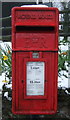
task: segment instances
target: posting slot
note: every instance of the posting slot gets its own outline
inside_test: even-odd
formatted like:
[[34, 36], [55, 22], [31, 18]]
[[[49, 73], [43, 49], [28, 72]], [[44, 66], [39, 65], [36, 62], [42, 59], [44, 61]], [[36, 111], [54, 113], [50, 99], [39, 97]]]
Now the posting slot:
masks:
[[39, 30], [39, 32], [43, 31], [50, 32], [54, 32], [55, 30], [55, 26], [16, 26], [16, 31], [18, 32], [22, 31], [26, 31], [31, 32], [29, 31], [33, 32], [32, 31], [38, 32]]

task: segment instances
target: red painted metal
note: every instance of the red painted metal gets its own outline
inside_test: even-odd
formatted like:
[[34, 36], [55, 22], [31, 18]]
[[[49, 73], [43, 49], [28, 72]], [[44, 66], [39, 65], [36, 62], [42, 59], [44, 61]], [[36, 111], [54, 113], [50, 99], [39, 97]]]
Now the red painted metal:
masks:
[[[15, 114], [54, 114], [57, 110], [57, 86], [58, 68], [58, 9], [56, 8], [50, 8], [44, 7], [46, 8], [38, 7], [16, 7], [12, 9], [12, 112]], [[26, 92], [27, 86], [27, 81], [26, 83], [27, 78], [26, 73], [27, 75], [27, 62], [44, 62], [45, 67], [44, 68], [44, 95], [27, 95], [27, 90]], [[36, 52], [39, 54], [38, 58], [33, 58], [33, 53]]]

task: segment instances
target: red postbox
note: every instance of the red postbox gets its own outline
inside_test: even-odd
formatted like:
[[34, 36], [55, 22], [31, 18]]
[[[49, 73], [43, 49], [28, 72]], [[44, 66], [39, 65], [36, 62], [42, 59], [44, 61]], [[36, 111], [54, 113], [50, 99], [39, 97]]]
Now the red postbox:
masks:
[[12, 92], [12, 99], [13, 97], [12, 104], [12, 110], [14, 114], [54, 114], [57, 110], [57, 87], [58, 67], [58, 9], [56, 8], [51, 8], [43, 7], [45, 8], [39, 7], [16, 7], [12, 9], [12, 81], [13, 85]]

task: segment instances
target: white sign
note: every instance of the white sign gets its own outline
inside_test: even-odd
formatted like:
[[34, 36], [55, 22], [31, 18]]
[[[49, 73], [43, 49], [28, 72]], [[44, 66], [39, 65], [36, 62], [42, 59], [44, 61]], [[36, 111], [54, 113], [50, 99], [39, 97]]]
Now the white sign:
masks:
[[26, 83], [27, 87], [26, 85], [27, 92], [27, 95], [44, 95], [44, 62], [27, 62], [27, 85]]

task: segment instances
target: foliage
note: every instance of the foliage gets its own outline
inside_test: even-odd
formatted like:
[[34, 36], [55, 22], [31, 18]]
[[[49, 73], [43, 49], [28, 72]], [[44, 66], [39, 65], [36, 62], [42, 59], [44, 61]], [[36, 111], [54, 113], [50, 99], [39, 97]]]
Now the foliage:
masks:
[[[61, 78], [61, 76], [60, 72], [63, 71], [69, 72], [68, 71], [68, 67], [70, 58], [69, 57], [69, 53], [70, 51], [68, 50], [62, 50], [61, 47], [62, 45], [67, 46], [68, 46], [68, 42], [69, 43], [66, 39], [63, 38], [62, 40], [59, 40], [59, 50], [58, 54], [59, 52], [58, 57], [58, 62], [59, 60], [58, 65], [58, 74]], [[66, 77], [67, 77], [64, 73], [63, 75]]]
[[12, 52], [10, 47], [7, 43], [5, 47], [6, 48], [2, 48], [0, 45], [0, 57], [1, 55], [0, 63], [2, 70], [1, 68], [1, 72], [5, 72], [5, 76], [9, 78], [10, 80], [11, 76], [11, 71], [12, 73], [11, 68], [11, 56]]

